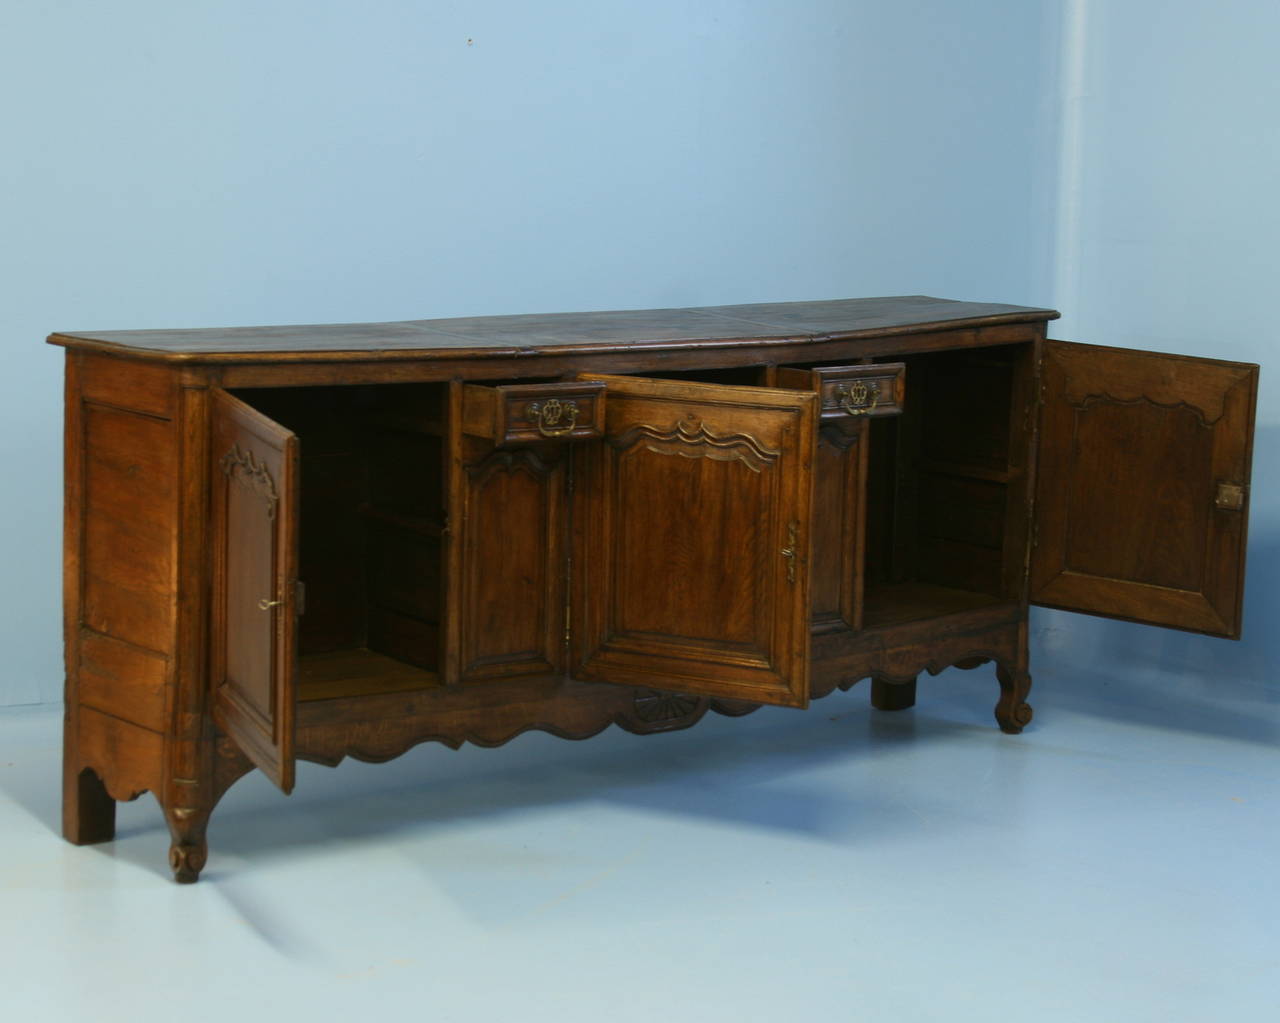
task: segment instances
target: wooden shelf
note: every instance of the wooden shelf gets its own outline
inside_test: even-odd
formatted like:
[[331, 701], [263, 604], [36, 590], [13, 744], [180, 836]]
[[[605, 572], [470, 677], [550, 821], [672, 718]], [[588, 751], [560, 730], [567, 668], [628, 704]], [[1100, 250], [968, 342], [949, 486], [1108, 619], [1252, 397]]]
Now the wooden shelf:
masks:
[[443, 536], [443, 525], [438, 521], [430, 517], [401, 514], [366, 504], [360, 507], [360, 514], [369, 521], [396, 527], [406, 531], [437, 538]]
[[442, 686], [438, 674], [364, 648], [357, 648], [306, 655], [298, 659], [298, 700], [303, 701], [329, 699], [436, 688]]
[[1007, 483], [1019, 477], [1022, 472], [971, 463], [956, 462], [921, 458], [916, 463], [917, 470], [922, 473], [946, 475], [999, 483]]
[[880, 628], [907, 622], [917, 621], [1009, 602], [1006, 598], [927, 583], [909, 582], [888, 585], [869, 589], [865, 596], [864, 611], [864, 629]]

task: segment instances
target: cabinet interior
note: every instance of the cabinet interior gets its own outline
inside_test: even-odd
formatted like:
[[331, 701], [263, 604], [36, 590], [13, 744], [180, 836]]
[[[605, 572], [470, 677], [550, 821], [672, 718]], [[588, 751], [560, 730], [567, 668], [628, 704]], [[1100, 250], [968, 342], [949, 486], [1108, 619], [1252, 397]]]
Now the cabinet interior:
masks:
[[235, 395], [298, 436], [300, 444], [299, 577], [305, 582], [305, 611], [298, 620], [298, 695], [303, 700], [428, 688], [439, 685], [442, 590], [442, 533], [445, 520], [443, 420], [445, 385], [407, 384], [242, 390]]
[[1019, 599], [1023, 583], [1026, 530], [1026, 467], [1030, 424], [1027, 412], [1032, 351], [1028, 344], [922, 354], [906, 358], [906, 399], [902, 415], [869, 419], [863, 627], [883, 627]]
[[[305, 583], [305, 609], [298, 622], [298, 694], [302, 701], [430, 688], [441, 685], [441, 633], [444, 620], [443, 537], [447, 515], [446, 384], [396, 384], [239, 390], [235, 395], [298, 436], [300, 449], [299, 576]], [[853, 583], [862, 605], [861, 627], [882, 628], [1020, 599], [1026, 539], [1026, 476], [1031, 345], [1013, 345], [884, 359], [906, 362], [906, 398], [901, 414], [863, 420], [867, 463], [866, 490], [851, 506], [860, 506], [865, 530], [865, 561]], [[761, 386], [766, 378], [763, 367], [641, 374], [744, 386]]]

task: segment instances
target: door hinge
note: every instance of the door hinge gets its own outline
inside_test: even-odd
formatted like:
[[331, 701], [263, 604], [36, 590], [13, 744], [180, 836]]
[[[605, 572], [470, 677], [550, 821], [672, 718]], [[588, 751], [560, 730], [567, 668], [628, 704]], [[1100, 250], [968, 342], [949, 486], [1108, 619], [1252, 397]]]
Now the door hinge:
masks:
[[306, 599], [306, 587], [304, 582], [299, 580], [295, 582], [295, 614], [298, 616], [305, 614]]
[[1243, 509], [1247, 494], [1247, 487], [1241, 484], [1220, 481], [1216, 484], [1215, 505], [1218, 509], [1238, 511]]

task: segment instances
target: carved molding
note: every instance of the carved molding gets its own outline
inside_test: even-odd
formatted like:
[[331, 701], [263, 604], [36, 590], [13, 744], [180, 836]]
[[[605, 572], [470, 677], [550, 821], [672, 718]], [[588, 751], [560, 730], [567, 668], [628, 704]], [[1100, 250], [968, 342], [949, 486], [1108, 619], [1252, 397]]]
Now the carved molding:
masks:
[[265, 464], [259, 461], [252, 452], [243, 450], [237, 442], [221, 459], [219, 463], [225, 476], [254, 493], [266, 502], [268, 519], [275, 519], [279, 498], [275, 482]]
[[91, 761], [82, 761], [81, 772], [87, 770], [96, 775], [107, 795], [117, 802], [133, 802], [146, 793], [152, 790], [152, 785], [139, 779], [132, 779], [112, 773]]
[[961, 648], [940, 657], [908, 661], [901, 658], [862, 668], [832, 683], [829, 688], [820, 688], [818, 684], [814, 685], [811, 699], [826, 697], [837, 689], [847, 691], [860, 681], [870, 678], [875, 678], [890, 684], [904, 684], [914, 681], [923, 672], [935, 677], [952, 666], [966, 671], [989, 662], [1001, 663], [1008, 660], [1013, 653], [1009, 650], [1001, 651], [990, 648]]
[[465, 468], [472, 486], [478, 489], [484, 486], [492, 477], [500, 472], [510, 473], [522, 470], [527, 472], [537, 480], [545, 480], [551, 476], [557, 465], [546, 463], [534, 451], [527, 449], [497, 450], [492, 452], [478, 462], [469, 464]]
[[656, 453], [677, 455], [690, 458], [706, 458], [723, 461], [740, 461], [753, 471], [759, 472], [779, 458], [780, 452], [763, 446], [757, 439], [745, 434], [717, 434], [711, 430], [696, 416], [689, 414], [676, 422], [672, 429], [665, 432], [644, 423], [634, 426], [609, 443], [622, 452], [639, 444]]
[[839, 422], [841, 423], [824, 425], [819, 431], [820, 442], [842, 453], [847, 451], [859, 443], [861, 436], [860, 424], [851, 424], [847, 422]]
[[1146, 405], [1158, 410], [1171, 411], [1186, 410], [1194, 416], [1201, 426], [1211, 429], [1225, 412], [1224, 404], [1220, 403], [1212, 415], [1204, 410], [1183, 401], [1163, 403], [1144, 395], [1132, 398], [1119, 398], [1106, 391], [1091, 393], [1078, 400], [1069, 400], [1070, 406], [1082, 412], [1087, 412], [1097, 405], [1110, 405], [1131, 406]]

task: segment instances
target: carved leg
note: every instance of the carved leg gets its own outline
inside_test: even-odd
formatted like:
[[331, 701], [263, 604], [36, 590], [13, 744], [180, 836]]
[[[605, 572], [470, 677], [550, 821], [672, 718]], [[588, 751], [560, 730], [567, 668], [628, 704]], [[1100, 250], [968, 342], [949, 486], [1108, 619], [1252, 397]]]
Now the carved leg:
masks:
[[108, 794], [103, 782], [92, 768], [77, 769], [72, 761], [64, 769], [63, 814], [63, 834], [66, 839], [76, 845], [94, 844], [112, 840], [115, 835], [116, 801]]
[[915, 676], [906, 681], [896, 681], [880, 676], [873, 676], [871, 688], [871, 703], [875, 709], [885, 711], [896, 711], [908, 709], [915, 705], [917, 684]]
[[1025, 701], [1031, 687], [1031, 676], [1024, 667], [1011, 667], [1004, 662], [998, 662], [996, 672], [1001, 688], [1001, 695], [995, 709], [995, 716], [1002, 731], [1011, 734], [1018, 734], [1033, 718], [1033, 709]]
[[196, 882], [207, 860], [207, 847], [206, 832], [210, 812], [183, 807], [177, 808], [164, 808], [172, 840], [169, 853], [169, 861], [176, 883], [189, 884]]

